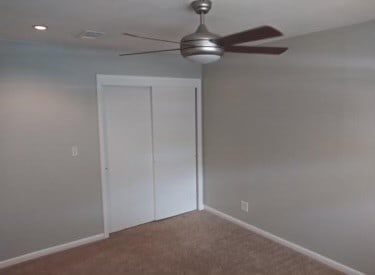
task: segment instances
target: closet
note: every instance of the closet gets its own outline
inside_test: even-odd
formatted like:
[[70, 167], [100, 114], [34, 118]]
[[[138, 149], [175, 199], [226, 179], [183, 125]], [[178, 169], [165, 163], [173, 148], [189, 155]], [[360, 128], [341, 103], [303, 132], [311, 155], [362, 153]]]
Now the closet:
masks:
[[197, 81], [179, 81], [175, 79], [162, 79], [150, 78], [146, 82], [134, 77], [124, 77], [118, 84], [115, 80], [111, 85], [98, 85], [98, 99], [100, 107], [99, 113], [101, 125], [101, 137], [103, 174], [106, 190], [106, 211], [108, 231], [114, 232], [148, 222], [166, 218], [197, 209]]

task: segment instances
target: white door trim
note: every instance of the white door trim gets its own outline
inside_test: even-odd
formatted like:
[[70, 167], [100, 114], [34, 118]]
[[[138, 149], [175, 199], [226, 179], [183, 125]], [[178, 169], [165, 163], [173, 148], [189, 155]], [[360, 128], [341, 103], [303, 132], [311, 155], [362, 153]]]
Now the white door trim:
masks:
[[99, 75], [96, 76], [97, 82], [97, 95], [98, 117], [99, 130], [100, 150], [101, 182], [104, 233], [107, 238], [110, 232], [109, 225], [109, 211], [108, 207], [109, 203], [108, 198], [107, 165], [105, 149], [103, 109], [103, 86], [134, 86], [141, 87], [164, 86], [182, 86], [195, 88], [197, 92], [197, 128], [196, 132], [197, 136], [197, 209], [202, 210], [204, 209], [203, 198], [203, 173], [202, 124], [202, 102], [201, 79], [179, 78], [149, 77], [116, 75]]

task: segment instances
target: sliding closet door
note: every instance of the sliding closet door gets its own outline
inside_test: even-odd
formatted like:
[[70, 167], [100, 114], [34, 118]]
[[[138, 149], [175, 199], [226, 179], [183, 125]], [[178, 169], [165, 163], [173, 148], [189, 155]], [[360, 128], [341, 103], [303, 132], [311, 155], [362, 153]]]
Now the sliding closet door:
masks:
[[104, 86], [102, 95], [104, 119], [106, 154], [106, 162], [108, 166], [107, 177], [109, 196], [109, 208], [110, 232], [121, 230], [133, 226], [154, 220], [153, 177], [152, 138], [151, 109], [151, 89], [144, 87], [110, 86]]
[[174, 87], [152, 87], [153, 126], [154, 162], [155, 204], [155, 219], [161, 219], [179, 214], [196, 209], [196, 119], [196, 93], [194, 88]]

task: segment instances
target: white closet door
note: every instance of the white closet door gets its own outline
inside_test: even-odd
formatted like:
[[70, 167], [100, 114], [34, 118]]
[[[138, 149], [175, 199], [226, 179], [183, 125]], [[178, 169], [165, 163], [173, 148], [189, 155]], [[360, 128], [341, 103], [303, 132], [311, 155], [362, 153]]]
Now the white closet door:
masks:
[[107, 179], [109, 192], [110, 232], [118, 231], [130, 227], [154, 220], [153, 177], [152, 136], [151, 111], [151, 89], [144, 87], [110, 86], [104, 86], [103, 93], [104, 121], [107, 158], [106, 162], [108, 166]]
[[152, 87], [153, 124], [154, 160], [155, 207], [155, 219], [161, 219], [190, 211], [196, 209], [196, 132], [196, 117], [195, 88], [173, 87]]

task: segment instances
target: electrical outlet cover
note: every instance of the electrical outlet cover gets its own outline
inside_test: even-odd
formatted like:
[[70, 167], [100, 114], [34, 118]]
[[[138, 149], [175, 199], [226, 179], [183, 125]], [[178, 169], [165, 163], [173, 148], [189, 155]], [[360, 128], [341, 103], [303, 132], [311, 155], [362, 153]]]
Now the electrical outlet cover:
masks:
[[248, 202], [244, 201], [241, 201], [241, 210], [247, 212], [248, 212]]

